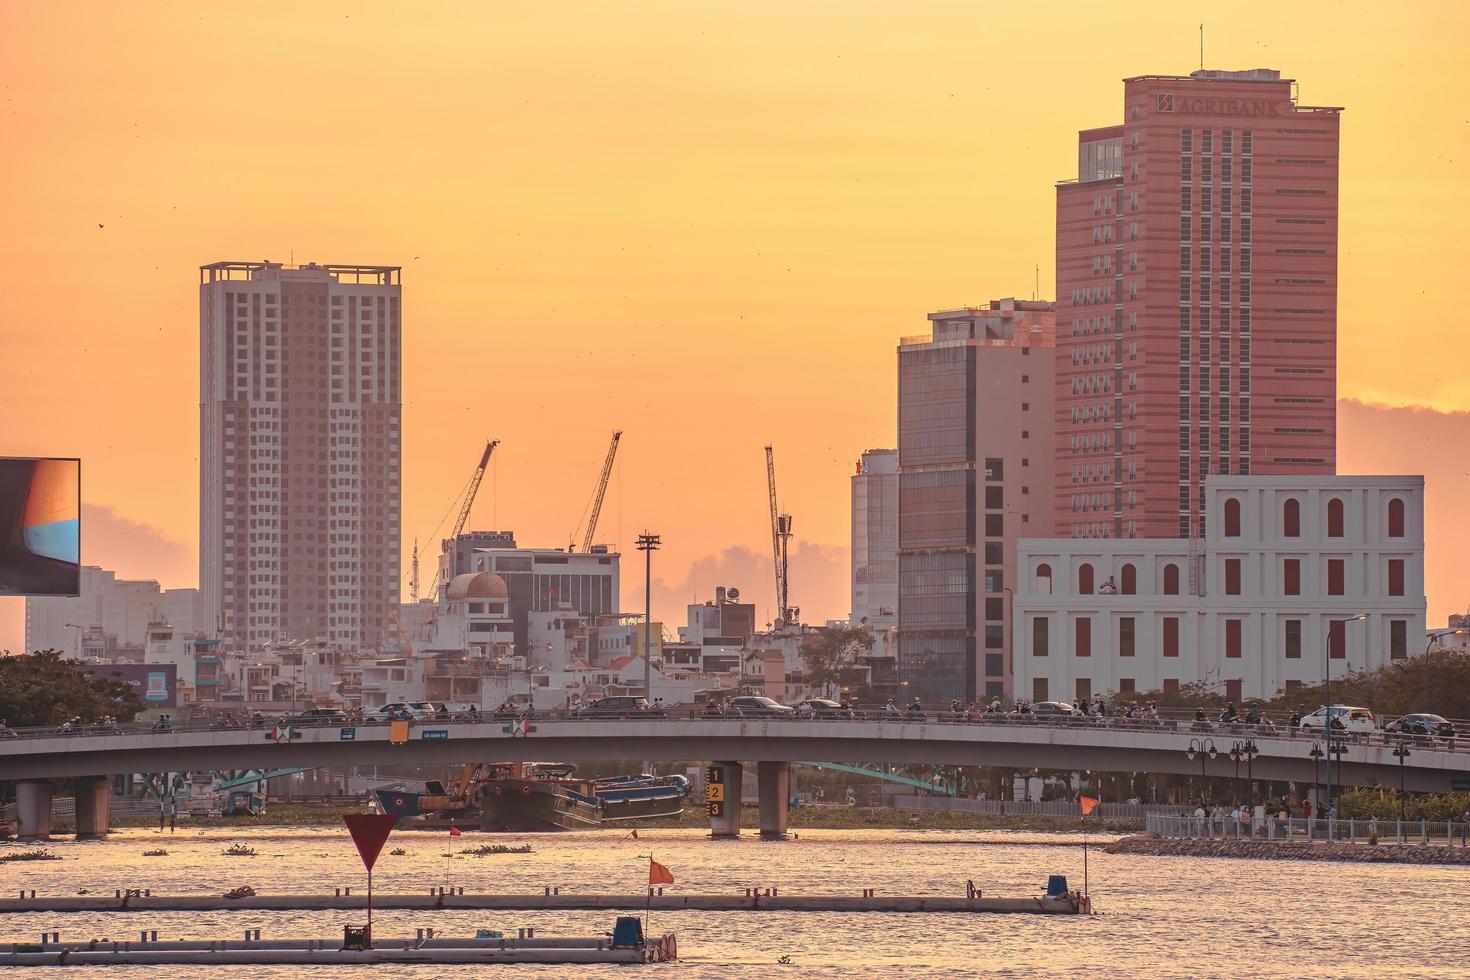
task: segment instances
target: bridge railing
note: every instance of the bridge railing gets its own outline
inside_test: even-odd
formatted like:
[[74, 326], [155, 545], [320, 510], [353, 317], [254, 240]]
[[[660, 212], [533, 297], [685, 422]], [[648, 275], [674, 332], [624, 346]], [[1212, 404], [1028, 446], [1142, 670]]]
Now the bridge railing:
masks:
[[[795, 721], [813, 726], [857, 720], [892, 723], [984, 727], [1000, 726], [1068, 730], [1129, 731], [1195, 735], [1212, 738], [1218, 755], [1228, 755], [1234, 739], [1286, 739], [1302, 743], [1303, 747], [1323, 740], [1322, 730], [1281, 726], [1197, 721], [1190, 718], [1130, 718], [1122, 716], [1037, 715], [1021, 712], [961, 711], [888, 713], [882, 710], [862, 710], [811, 715], [658, 711], [638, 711], [620, 714], [590, 714], [564, 711], [462, 713], [446, 716], [410, 718], [413, 727], [436, 727], [481, 723], [505, 723], [520, 719], [578, 722], [751, 721]], [[227, 731], [256, 731], [267, 740], [278, 723], [278, 719], [247, 717], [239, 720], [189, 719], [166, 723], [104, 723], [25, 728], [0, 728], [0, 747], [10, 740], [25, 739]], [[1386, 732], [1334, 731], [1333, 743], [1348, 749], [1357, 746], [1398, 747], [1470, 754], [1470, 737], [1421, 736]], [[335, 719], [317, 723], [294, 721], [289, 725], [296, 729], [388, 726], [392, 719], [368, 715], [362, 718]]]
[[1261, 817], [1199, 816], [1187, 814], [1149, 813], [1145, 819], [1146, 833], [1163, 838], [1178, 839], [1294, 841], [1330, 843], [1385, 844], [1415, 844], [1470, 847], [1470, 821], [1408, 821], [1348, 818], [1327, 819], [1270, 815]]

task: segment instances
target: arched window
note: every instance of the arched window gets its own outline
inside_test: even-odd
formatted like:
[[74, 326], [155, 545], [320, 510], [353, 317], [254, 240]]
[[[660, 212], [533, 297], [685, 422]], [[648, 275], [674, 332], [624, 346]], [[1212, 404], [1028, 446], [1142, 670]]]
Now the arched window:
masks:
[[1288, 498], [1283, 505], [1283, 536], [1293, 538], [1300, 537], [1300, 502], [1295, 498]]
[[1036, 580], [1037, 590], [1039, 594], [1052, 594], [1052, 571], [1049, 564], [1043, 563], [1037, 566], [1036, 573]]
[[1094, 593], [1094, 573], [1093, 566], [1089, 563], [1084, 563], [1079, 567], [1078, 574], [1078, 592], [1082, 595], [1089, 595]]
[[1391, 498], [1388, 504], [1388, 537], [1401, 538], [1405, 536], [1405, 506], [1402, 498]]
[[1345, 535], [1344, 503], [1341, 498], [1331, 498], [1328, 503], [1327, 511], [1328, 537], [1340, 538]]
[[1171, 563], [1164, 566], [1163, 579], [1163, 593], [1166, 595], [1180, 595], [1180, 573], [1177, 565]]
[[1239, 498], [1227, 498], [1224, 505], [1224, 537], [1241, 537], [1241, 510]]
[[1120, 587], [1120, 593], [1126, 595], [1133, 595], [1137, 593], [1136, 571], [1135, 566], [1130, 563], [1126, 563], [1121, 567], [1120, 578], [1121, 582]]

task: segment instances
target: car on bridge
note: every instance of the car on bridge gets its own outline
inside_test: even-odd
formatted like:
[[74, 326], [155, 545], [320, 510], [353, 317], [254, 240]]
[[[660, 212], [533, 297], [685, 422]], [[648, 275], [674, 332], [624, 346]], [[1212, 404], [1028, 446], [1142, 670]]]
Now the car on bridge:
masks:
[[[1377, 722], [1371, 709], [1359, 706], [1332, 705], [1330, 709], [1332, 716], [1332, 731], [1371, 732], [1377, 731]], [[1301, 718], [1300, 728], [1305, 729], [1325, 729], [1329, 708], [1324, 706]]]
[[1080, 714], [1074, 706], [1066, 702], [1054, 701], [1044, 701], [1031, 704], [1027, 709], [1030, 714], [1040, 717], [1072, 717]]
[[666, 711], [662, 708], [652, 706], [644, 696], [607, 696], [583, 706], [573, 712], [574, 717], [583, 718], [620, 718], [665, 717]]
[[1453, 724], [1442, 716], [1426, 713], [1415, 713], [1401, 717], [1385, 726], [1385, 731], [1399, 734], [1448, 738], [1456, 738], [1457, 732]]
[[809, 718], [848, 718], [856, 716], [850, 709], [838, 703], [826, 698], [806, 698], [796, 704], [793, 709], [798, 717]]
[[432, 719], [438, 716], [441, 705], [428, 701], [418, 702], [395, 702], [384, 705], [371, 714], [370, 718], [380, 721], [392, 720], [402, 715], [414, 720]]
[[731, 712], [742, 717], [766, 717], [787, 718], [794, 717], [796, 713], [794, 708], [780, 704], [768, 696], [735, 696], [728, 701]]

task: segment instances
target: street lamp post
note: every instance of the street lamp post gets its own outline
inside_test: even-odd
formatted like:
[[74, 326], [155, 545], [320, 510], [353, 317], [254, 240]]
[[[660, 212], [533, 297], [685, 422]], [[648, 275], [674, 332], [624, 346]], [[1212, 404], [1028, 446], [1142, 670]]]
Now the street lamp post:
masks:
[[1314, 742], [1311, 749], [1308, 754], [1312, 758], [1314, 769], [1313, 790], [1318, 794], [1318, 809], [1321, 810], [1321, 799], [1320, 795], [1321, 785], [1319, 775], [1319, 770], [1320, 764], [1325, 754], [1320, 744]]
[[1333, 627], [1367, 619], [1367, 614], [1358, 614], [1351, 617], [1329, 621], [1324, 642], [1324, 693], [1325, 703], [1324, 728], [1327, 758], [1326, 769], [1326, 801], [1327, 813], [1331, 813], [1333, 792], [1332, 779], [1332, 758], [1334, 751], [1332, 740], [1332, 731], [1334, 719], [1330, 689], [1331, 640]]
[[1197, 739], [1192, 738], [1186, 754], [1187, 758], [1192, 760], [1198, 756], [1201, 762], [1202, 798], [1203, 803], [1207, 806], [1208, 802], [1208, 784], [1206, 774], [1206, 759], [1214, 759], [1217, 755], [1217, 750], [1212, 738]]
[[653, 551], [658, 550], [661, 543], [660, 536], [645, 532], [636, 539], [636, 548], [644, 552], [646, 561], [645, 590], [645, 630], [643, 647], [644, 661], [645, 699], [652, 703], [651, 687], [651, 556]]
[[1423, 710], [1426, 714], [1431, 712], [1430, 701], [1430, 656], [1433, 646], [1443, 637], [1453, 635], [1462, 635], [1467, 631], [1462, 628], [1452, 628], [1433, 632], [1427, 639], [1424, 656], [1424, 703]]
[[1240, 782], [1239, 767], [1241, 762], [1245, 757], [1245, 753], [1244, 748], [1241, 742], [1237, 741], [1233, 743], [1228, 757], [1234, 762], [1234, 777], [1237, 805], [1240, 794]]
[[1405, 763], [1411, 753], [1406, 743], [1401, 743], [1395, 748], [1393, 755], [1400, 761], [1400, 778], [1399, 819], [1401, 824], [1405, 819], [1406, 796], [1405, 783]]
[[1243, 747], [1243, 752], [1247, 765], [1247, 790], [1248, 803], [1253, 813], [1254, 807], [1254, 796], [1253, 761], [1261, 753], [1253, 739], [1247, 739]]

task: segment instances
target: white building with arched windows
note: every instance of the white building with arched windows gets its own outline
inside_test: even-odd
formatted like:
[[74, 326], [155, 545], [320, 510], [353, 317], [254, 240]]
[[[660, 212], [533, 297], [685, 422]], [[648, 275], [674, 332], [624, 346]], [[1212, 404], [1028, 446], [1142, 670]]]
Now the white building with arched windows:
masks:
[[1235, 702], [1321, 682], [1330, 647], [1333, 678], [1418, 654], [1425, 624], [1423, 478], [1418, 476], [1211, 476], [1206, 479], [1205, 539], [1023, 539], [1019, 542], [1013, 616], [1014, 690], [1021, 699], [1068, 701], [1104, 693], [1139, 694], [1201, 682]]

